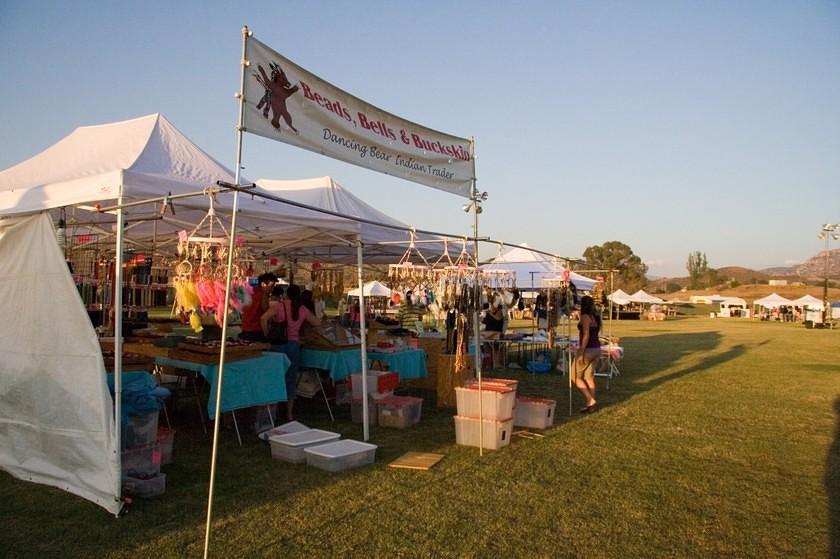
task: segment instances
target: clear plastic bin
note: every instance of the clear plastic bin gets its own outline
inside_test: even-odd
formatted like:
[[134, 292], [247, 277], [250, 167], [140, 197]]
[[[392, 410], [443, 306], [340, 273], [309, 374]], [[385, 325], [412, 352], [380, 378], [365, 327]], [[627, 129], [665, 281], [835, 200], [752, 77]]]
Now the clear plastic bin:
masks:
[[414, 397], [406, 397], [392, 396], [378, 401], [378, 422], [380, 426], [386, 427], [407, 428], [420, 422], [423, 399]]
[[[367, 377], [367, 386], [368, 394], [375, 399], [381, 399], [392, 395], [399, 382], [399, 376], [397, 372], [379, 371], [369, 371]], [[362, 377], [361, 373], [352, 373], [349, 378], [353, 399], [361, 400], [362, 396]]]
[[132, 449], [123, 451], [121, 456], [122, 462], [122, 473], [123, 477], [128, 476], [143, 478], [147, 478], [159, 474], [162, 461], [160, 446], [156, 444], [152, 444]]
[[261, 440], [268, 442], [270, 437], [276, 435], [280, 435], [310, 430], [310, 428], [299, 422], [295, 421], [291, 421], [278, 426], [259, 433], [258, 436]]
[[479, 400], [479, 392], [477, 384], [464, 387], [455, 387], [457, 410], [459, 416], [497, 420], [507, 420], [513, 418], [513, 411], [516, 400], [516, 390], [505, 386], [482, 383], [481, 397]]
[[[362, 399], [352, 399], [351, 404], [351, 418], [354, 423], [363, 423], [363, 403]], [[369, 419], [368, 423], [369, 427], [378, 425], [378, 411], [377, 406], [378, 400], [374, 400], [373, 398], [368, 398], [368, 403]]]
[[555, 400], [536, 398], [521, 397], [516, 399], [516, 404], [514, 416], [514, 425], [531, 428], [542, 429], [550, 427], [553, 424], [556, 404]]
[[314, 429], [281, 435], [274, 435], [269, 438], [272, 458], [296, 464], [307, 462], [304, 453], [305, 448], [311, 446], [324, 444], [329, 442], [336, 441], [340, 438], [340, 434], [332, 432]]
[[166, 473], [160, 473], [154, 476], [146, 478], [124, 477], [122, 481], [123, 491], [127, 494], [141, 498], [147, 498], [159, 496], [164, 494], [166, 485]]
[[[504, 421], [486, 420], [482, 421], [476, 418], [455, 416], [456, 443], [460, 445], [478, 447], [480, 442], [480, 436], [483, 437], [483, 448], [494, 450], [509, 445], [513, 426], [513, 418]], [[479, 429], [481, 423], [481, 436]]]
[[156, 443], [160, 446], [161, 460], [161, 465], [166, 465], [172, 463], [172, 458], [174, 443], [175, 430], [170, 428], [160, 427], [158, 431], [157, 439]]
[[304, 449], [307, 464], [327, 471], [336, 472], [371, 464], [375, 461], [376, 445], [348, 439], [311, 447]]
[[159, 409], [155, 411], [141, 416], [129, 416], [128, 421], [122, 436], [122, 450], [131, 449], [155, 443], [158, 430]]
[[[518, 388], [518, 380], [494, 377], [486, 377], [482, 376], [482, 389], [485, 384], [506, 386], [515, 390]], [[479, 384], [477, 377], [464, 382], [465, 386], [470, 386]]]

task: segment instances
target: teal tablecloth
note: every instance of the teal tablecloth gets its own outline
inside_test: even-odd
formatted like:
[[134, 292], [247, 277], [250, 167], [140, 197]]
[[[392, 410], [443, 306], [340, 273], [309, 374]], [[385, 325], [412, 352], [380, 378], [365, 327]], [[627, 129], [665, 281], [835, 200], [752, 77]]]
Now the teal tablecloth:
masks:
[[333, 382], [343, 380], [353, 373], [358, 373], [362, 371], [361, 353], [358, 348], [348, 349], [336, 351], [322, 350], [303, 347], [301, 351], [301, 367], [322, 369], [328, 371]]
[[[285, 381], [285, 373], [291, 363], [285, 354], [266, 352], [261, 357], [225, 363], [221, 411], [226, 412], [253, 406], [264, 405], [287, 400]], [[218, 373], [218, 365], [212, 365], [179, 360], [162, 357], [156, 357], [156, 363], [161, 366], [167, 366], [194, 371], [201, 374], [210, 384], [210, 396], [208, 402], [208, 417], [214, 419], [216, 388]]]
[[426, 360], [425, 351], [421, 349], [411, 349], [399, 351], [393, 353], [377, 352], [368, 352], [367, 356], [370, 363], [370, 368], [372, 368], [375, 360], [387, 366], [387, 370], [399, 373], [400, 380], [423, 378], [427, 376]]

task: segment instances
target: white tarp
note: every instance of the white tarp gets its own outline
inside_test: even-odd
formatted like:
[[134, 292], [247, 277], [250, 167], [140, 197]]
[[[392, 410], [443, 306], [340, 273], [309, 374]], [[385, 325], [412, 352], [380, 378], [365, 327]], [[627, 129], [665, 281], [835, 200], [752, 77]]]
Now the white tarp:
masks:
[[811, 309], [823, 311], [825, 307], [824, 302], [811, 295], [805, 295], [801, 297], [792, 301], [791, 303], [793, 306], [806, 307]]
[[386, 112], [336, 87], [294, 63], [252, 37], [248, 37], [246, 44], [246, 58], [250, 64], [245, 83], [245, 104], [244, 123], [246, 131], [363, 167], [466, 197], [470, 197], [475, 168], [469, 140], [435, 131]]
[[[374, 280], [364, 284], [364, 297], [389, 297], [393, 294], [391, 288], [378, 281]], [[356, 288], [349, 291], [346, 295], [353, 297], [359, 297], [359, 288]]]
[[754, 300], [752, 304], [768, 308], [777, 308], [783, 306], [793, 306], [793, 302], [790, 300], [775, 293], [762, 298]]
[[116, 514], [121, 506], [116, 500], [118, 456], [113, 429], [112, 400], [108, 391], [100, 345], [56, 240], [55, 232], [48, 214], [37, 214], [30, 217], [4, 221], [0, 227], [0, 317], [0, 386], [0, 467], [18, 478], [57, 487], [85, 498]]

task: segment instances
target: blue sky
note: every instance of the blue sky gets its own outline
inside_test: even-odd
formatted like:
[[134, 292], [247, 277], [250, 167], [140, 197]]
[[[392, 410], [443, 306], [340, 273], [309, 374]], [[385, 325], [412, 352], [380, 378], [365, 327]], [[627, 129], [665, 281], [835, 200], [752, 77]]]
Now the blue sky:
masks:
[[[0, 4], [0, 169], [37, 154], [75, 128], [159, 112], [215, 158], [233, 168], [242, 24], [247, 24], [261, 41], [319, 76], [383, 109], [443, 132], [477, 139], [479, 189], [489, 191], [479, 233], [569, 256], [580, 256], [586, 247], [612, 240], [624, 241], [649, 265], [651, 275], [684, 275], [689, 252], [704, 251], [712, 268], [736, 264], [757, 268], [801, 262], [825, 247], [816, 237], [823, 222], [840, 222], [840, 7], [838, 1], [740, 2], [187, 2], [35, 2], [6, 0]], [[461, 198], [247, 134], [243, 161], [247, 178], [298, 178], [329, 175], [376, 207], [418, 228], [470, 234], [472, 219], [461, 211]]]

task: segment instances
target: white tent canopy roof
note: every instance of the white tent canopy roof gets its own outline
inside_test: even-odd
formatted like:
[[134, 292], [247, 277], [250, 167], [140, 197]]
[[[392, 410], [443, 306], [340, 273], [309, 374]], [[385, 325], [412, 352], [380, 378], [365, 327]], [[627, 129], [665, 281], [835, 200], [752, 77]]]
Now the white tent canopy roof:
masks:
[[[516, 277], [516, 284], [519, 289], [526, 290], [532, 288], [537, 289], [542, 288], [542, 279], [555, 279], [562, 276], [564, 267], [561, 263], [531, 249], [527, 243], [523, 243], [518, 247], [514, 247], [498, 256], [487, 264], [482, 265], [482, 269], [495, 270], [508, 270], [513, 271]], [[597, 281], [574, 272], [570, 272], [570, 279], [578, 290], [590, 291]]]
[[614, 304], [621, 305], [626, 305], [632, 302], [630, 295], [620, 289], [618, 289], [608, 296], [608, 300], [609, 298]]
[[[216, 185], [217, 181], [234, 182], [233, 173], [202, 151], [159, 113], [120, 122], [78, 128], [65, 138], [28, 160], [0, 172], [0, 216], [23, 214], [66, 207], [68, 228], [75, 228], [74, 223], [82, 223], [92, 231], [111, 237], [115, 219], [113, 215], [90, 210], [93, 205], [110, 206], [122, 195], [123, 203], [197, 192]], [[358, 223], [251, 196], [241, 196], [238, 222], [243, 238], [260, 242], [261, 250], [267, 254], [284, 254], [293, 246], [298, 250], [303, 247], [346, 246], [360, 234]], [[176, 233], [199, 223], [210, 207], [210, 196], [202, 196], [174, 200], [175, 213], [165, 212], [163, 219], [149, 220], [159, 207], [149, 204], [126, 209], [124, 215], [127, 221], [138, 220], [126, 228], [126, 242], [142, 249], [153, 236], [170, 241], [155, 244], [161, 250], [174, 249]], [[215, 211], [223, 222], [229, 223], [233, 196], [223, 191], [215, 196]]]
[[825, 310], [824, 302], [811, 295], [805, 295], [792, 301], [792, 305], [797, 306], [820, 310]]
[[[392, 293], [391, 288], [376, 280], [368, 282], [364, 284], [364, 297], [390, 297]], [[359, 296], [359, 287], [348, 291], [348, 296], [357, 297]]]
[[631, 303], [632, 302], [648, 304], [664, 304], [663, 300], [659, 298], [649, 294], [641, 289], [636, 292], [630, 296]]
[[792, 301], [781, 296], [773, 292], [772, 294], [760, 299], [754, 300], [753, 304], [761, 306], [768, 308], [776, 308], [782, 306], [794, 305]]

